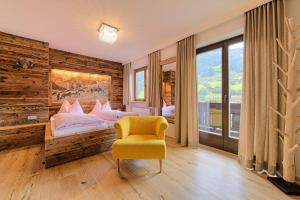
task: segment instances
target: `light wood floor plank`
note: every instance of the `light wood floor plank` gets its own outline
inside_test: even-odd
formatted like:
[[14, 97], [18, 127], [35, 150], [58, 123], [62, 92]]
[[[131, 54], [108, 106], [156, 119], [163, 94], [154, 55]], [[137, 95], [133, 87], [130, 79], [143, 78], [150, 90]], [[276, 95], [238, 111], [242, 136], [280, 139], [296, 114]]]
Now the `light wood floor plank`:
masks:
[[45, 169], [43, 165], [43, 146], [39, 145], [28, 148], [23, 148], [14, 150], [0, 151], [0, 199], [29, 199], [33, 200], [38, 199], [48, 200], [89, 199], [87, 200], [100, 199], [108, 200], [113, 199], [137, 200], [168, 199], [185, 199], [241, 200], [248, 199], [279, 200], [300, 199], [300, 198], [286, 196], [270, 183], [262, 176], [247, 170], [240, 166], [235, 155], [203, 146], [199, 148], [187, 148], [181, 147], [169, 141], [168, 144], [167, 160], [163, 162], [163, 172], [159, 175], [159, 162], [156, 160], [125, 160], [121, 161], [121, 169], [122, 177], [119, 176], [115, 160], [112, 159], [110, 152], [100, 154], [51, 168]]

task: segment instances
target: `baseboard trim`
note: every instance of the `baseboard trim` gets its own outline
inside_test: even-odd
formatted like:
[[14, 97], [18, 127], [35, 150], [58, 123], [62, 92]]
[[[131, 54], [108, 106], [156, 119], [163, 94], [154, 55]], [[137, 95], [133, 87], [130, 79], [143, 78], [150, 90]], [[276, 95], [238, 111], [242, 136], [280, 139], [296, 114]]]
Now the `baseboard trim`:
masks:
[[176, 138], [169, 136], [165, 135], [167, 136], [165, 136], [166, 140], [171, 141], [176, 143], [177, 142]]

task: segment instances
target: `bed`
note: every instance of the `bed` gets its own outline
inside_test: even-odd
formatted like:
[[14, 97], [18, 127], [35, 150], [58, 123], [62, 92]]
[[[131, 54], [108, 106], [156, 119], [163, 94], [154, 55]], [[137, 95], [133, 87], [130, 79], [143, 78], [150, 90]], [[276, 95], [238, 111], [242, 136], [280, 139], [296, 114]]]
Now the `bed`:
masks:
[[95, 113], [94, 114], [96, 117], [102, 120], [107, 121], [111, 121], [115, 122], [122, 118], [122, 117], [127, 116], [137, 116], [139, 115], [133, 112], [127, 112], [116, 110], [111, 110], [109, 111], [103, 111]]
[[167, 120], [170, 123], [174, 124], [175, 122], [175, 105], [172, 105], [168, 106], [164, 105], [162, 108], [162, 116], [164, 116]]
[[[54, 166], [68, 162], [96, 154], [100, 152], [104, 152], [110, 150], [112, 143], [116, 140], [115, 132], [113, 128], [113, 123], [109, 123], [103, 120], [98, 119], [94, 116], [86, 114], [77, 116], [68, 114], [62, 114], [51, 117], [50, 122], [46, 124], [45, 135], [45, 164], [46, 168]], [[89, 121], [90, 118], [92, 122]], [[60, 121], [60, 123], [55, 122]], [[60, 126], [56, 125], [60, 124]]]
[[162, 108], [162, 115], [167, 117], [174, 116], [175, 116], [175, 105], [172, 105], [168, 106], [164, 105]]

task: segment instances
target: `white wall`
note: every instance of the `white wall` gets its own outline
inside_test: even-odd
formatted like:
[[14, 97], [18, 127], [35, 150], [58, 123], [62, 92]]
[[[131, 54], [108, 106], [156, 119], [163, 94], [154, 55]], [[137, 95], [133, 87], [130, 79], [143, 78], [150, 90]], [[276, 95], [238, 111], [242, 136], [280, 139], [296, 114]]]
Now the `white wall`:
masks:
[[139, 58], [139, 59], [132, 62], [132, 69], [135, 69], [143, 67], [147, 65], [147, 56], [143, 56], [145, 57]]
[[176, 56], [177, 52], [177, 47], [175, 43], [161, 50], [161, 60], [165, 60], [172, 57]]
[[133, 111], [141, 115], [146, 115], [144, 114], [148, 111], [145, 111], [145, 108], [147, 108], [147, 102], [135, 102], [134, 99], [134, 70], [145, 66], [147, 65], [147, 56], [145, 56], [141, 58], [132, 62], [131, 63], [130, 83], [130, 91], [131, 101], [130, 105], [127, 105], [126, 108], [127, 111]]
[[243, 34], [244, 30], [244, 26], [245, 22], [244, 15], [241, 15], [224, 23], [204, 31], [199, 33], [195, 35], [195, 44], [196, 48], [198, 48], [206, 46], [217, 42], [237, 36]]
[[176, 124], [169, 123], [168, 129], [167, 129], [165, 134], [167, 134], [165, 135], [172, 138], [176, 138], [175, 125]]
[[[244, 15], [242, 15], [237, 17], [219, 25], [199, 33], [195, 35], [195, 44], [196, 48], [202, 47], [211, 44], [236, 36], [243, 34], [244, 30]], [[171, 57], [176, 56], [176, 45], [175, 43], [161, 50], [161, 60], [164, 60]], [[132, 63], [133, 69], [147, 65], [147, 56], [145, 56], [133, 62]]]
[[[287, 0], [287, 8], [286, 10], [288, 17], [294, 17], [296, 25], [300, 25], [300, 10], [299, 12], [300, 6], [300, 0]], [[298, 149], [296, 153], [296, 176], [299, 177], [300, 177], [300, 149]], [[300, 66], [300, 54], [298, 54], [297, 63], [298, 66]], [[298, 134], [298, 143], [300, 143], [300, 134]], [[298, 116], [300, 116], [300, 107], [299, 105], [298, 112]], [[300, 126], [300, 120], [298, 120], [298, 126]], [[298, 42], [298, 47], [300, 46], [300, 42]], [[300, 77], [299, 80], [299, 84], [298, 84], [300, 87]]]

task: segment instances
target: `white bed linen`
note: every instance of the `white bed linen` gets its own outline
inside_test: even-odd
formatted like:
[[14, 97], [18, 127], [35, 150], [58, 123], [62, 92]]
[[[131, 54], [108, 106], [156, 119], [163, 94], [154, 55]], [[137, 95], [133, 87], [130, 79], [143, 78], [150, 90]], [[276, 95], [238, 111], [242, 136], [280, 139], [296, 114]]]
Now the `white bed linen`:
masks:
[[55, 128], [57, 131], [57, 129], [74, 127], [91, 126], [95, 126], [103, 123], [104, 122], [100, 119], [92, 115], [86, 114], [81, 114], [65, 113], [61, 113], [53, 116]]
[[[106, 124], [100, 124], [102, 125], [92, 126], [76, 127], [66, 128], [58, 130], [56, 130], [52, 128], [52, 136], [55, 137], [59, 137], [71, 135], [78, 134], [85, 132], [96, 131], [96, 130], [100, 130], [108, 128], [108, 125]], [[52, 127], [52, 124], [51, 125]]]
[[69, 135], [78, 134], [84, 132], [86, 132], [98, 130], [109, 128], [110, 125], [102, 120], [101, 119], [101, 123], [97, 124], [92, 124], [80, 125], [72, 124], [72, 126], [60, 128], [55, 128], [55, 117], [51, 117], [50, 121], [51, 125], [51, 130], [53, 138], [54, 137], [60, 137]]
[[162, 115], [165, 116], [174, 116], [175, 114], [175, 106], [173, 105], [169, 106], [163, 106], [162, 109]]
[[102, 120], [107, 124], [108, 128], [113, 128], [115, 123], [117, 122], [117, 120], [115, 121]]
[[112, 110], [110, 111], [104, 111], [93, 113], [96, 117], [102, 120], [111, 121], [116, 121], [120, 119], [125, 116], [137, 116], [139, 115], [133, 112], [125, 112], [117, 110]]

